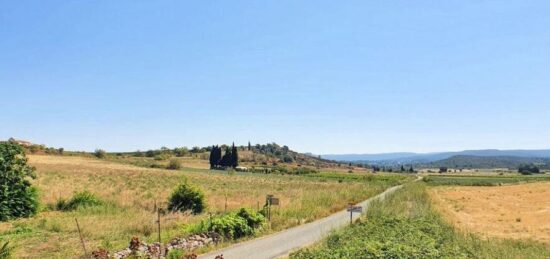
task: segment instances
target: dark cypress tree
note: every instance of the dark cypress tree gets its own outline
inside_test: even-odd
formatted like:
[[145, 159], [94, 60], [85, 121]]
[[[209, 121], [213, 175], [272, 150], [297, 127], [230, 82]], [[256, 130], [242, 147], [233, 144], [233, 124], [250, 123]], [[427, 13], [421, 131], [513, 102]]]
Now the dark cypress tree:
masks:
[[210, 164], [212, 169], [220, 166], [220, 161], [222, 157], [221, 152], [221, 148], [216, 145], [217, 146], [213, 146], [210, 155]]
[[412, 165], [411, 164], [409, 171], [410, 173], [414, 173], [414, 170]]
[[[224, 167], [228, 167], [232, 165], [232, 153], [230, 148], [228, 147], [226, 147], [225, 153], [222, 158], [220, 164], [220, 166]], [[220, 150], [221, 152], [221, 149]]]
[[238, 166], [238, 153], [237, 149], [234, 144], [234, 142], [232, 146], [231, 163], [231, 165], [234, 169], [235, 168]]
[[209, 159], [210, 167], [211, 169], [215, 168], [215, 163], [214, 156], [215, 158], [216, 147], [214, 146], [212, 146], [212, 149], [210, 153]]
[[400, 171], [403, 172], [405, 171], [405, 169], [403, 165], [401, 165]]
[[251, 144], [249, 140], [248, 145], [248, 151], [252, 150], [251, 149]]

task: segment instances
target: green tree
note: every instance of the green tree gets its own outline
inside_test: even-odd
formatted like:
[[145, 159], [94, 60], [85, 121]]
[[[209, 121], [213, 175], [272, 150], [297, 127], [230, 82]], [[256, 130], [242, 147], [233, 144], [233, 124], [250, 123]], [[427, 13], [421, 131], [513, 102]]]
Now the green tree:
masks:
[[0, 221], [6, 221], [12, 219], [23, 217], [29, 217], [36, 214], [38, 206], [38, 199], [36, 189], [32, 187], [29, 179], [35, 179], [35, 169], [27, 164], [27, 160], [23, 148], [15, 143], [0, 143]]
[[206, 206], [205, 199], [203, 192], [199, 189], [195, 187], [190, 185], [186, 181], [177, 187], [174, 191], [169, 199], [168, 209], [172, 211], [179, 211], [183, 212], [186, 211], [190, 211], [194, 214], [202, 213]]
[[106, 157], [106, 152], [104, 150], [100, 149], [96, 149], [94, 153], [94, 154], [97, 158], [101, 159]]
[[234, 142], [232, 146], [231, 159], [231, 165], [234, 169], [235, 168], [238, 166], [238, 151], [234, 144]]

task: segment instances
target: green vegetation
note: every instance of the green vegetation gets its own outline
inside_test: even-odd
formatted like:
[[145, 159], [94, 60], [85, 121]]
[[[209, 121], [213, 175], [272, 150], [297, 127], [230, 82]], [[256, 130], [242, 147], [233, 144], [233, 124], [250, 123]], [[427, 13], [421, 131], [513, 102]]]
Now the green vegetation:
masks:
[[222, 155], [222, 148], [217, 146], [213, 146], [211, 150], [209, 160], [211, 169], [215, 169], [236, 168], [239, 162], [239, 157], [237, 147], [233, 144], [231, 148], [227, 147], [225, 149], [225, 154]]
[[302, 175], [319, 173], [320, 172], [316, 170], [308, 167], [302, 167], [292, 168], [280, 166], [275, 166], [271, 167], [251, 167], [250, 172], [254, 173], [275, 174], [297, 175]]
[[35, 179], [35, 169], [27, 164], [27, 159], [22, 147], [14, 143], [6, 142], [0, 144], [0, 221], [5, 221], [17, 218], [33, 216], [37, 212], [38, 204], [38, 199], [37, 190], [31, 186], [29, 179]]
[[76, 192], [70, 200], [66, 201], [64, 199], [60, 199], [56, 202], [55, 209], [63, 211], [71, 211], [80, 208], [90, 207], [103, 205], [105, 203], [98, 198], [92, 193], [88, 191], [84, 191], [80, 192]]
[[11, 247], [9, 246], [9, 242], [4, 242], [6, 243], [0, 244], [0, 259], [6, 259], [11, 258]]
[[451, 168], [462, 169], [503, 168], [516, 169], [522, 165], [527, 164], [533, 164], [538, 165], [542, 168], [546, 169], [550, 169], [550, 158], [528, 157], [500, 156], [483, 156], [461, 155], [457, 155], [449, 158], [423, 165], [423, 167], [432, 168], [446, 167]]
[[524, 175], [538, 174], [541, 173], [539, 168], [536, 165], [532, 164], [522, 164], [524, 165], [520, 165], [518, 169], [518, 172]]
[[166, 256], [166, 259], [180, 259], [184, 258], [185, 254], [186, 253], [182, 250], [178, 249], [172, 249], [174, 250], [170, 250]]
[[301, 250], [289, 256], [298, 259], [327, 258], [547, 258], [550, 254], [550, 247], [531, 241], [516, 241], [496, 239], [483, 239], [456, 231], [442, 219], [432, 206], [426, 191], [426, 185], [420, 181], [408, 185], [383, 201], [374, 202], [367, 212], [367, 217], [362, 219], [359, 223], [332, 234], [320, 244], [314, 247]]
[[105, 158], [107, 154], [105, 150], [100, 149], [96, 149], [94, 153], [94, 156], [100, 159], [101, 159]]
[[167, 169], [173, 170], [177, 170], [181, 169], [182, 165], [181, 166], [181, 161], [177, 159], [171, 159], [167, 167]]
[[236, 239], [247, 236], [253, 235], [265, 222], [265, 217], [260, 213], [242, 207], [238, 212], [229, 213], [224, 215], [214, 217], [208, 220], [201, 221], [197, 226], [193, 226], [192, 232], [214, 232], [230, 239]]
[[428, 183], [430, 185], [450, 185], [473, 186], [496, 186], [506, 184], [513, 184], [530, 182], [543, 181], [550, 181], [550, 175], [538, 175], [534, 176], [516, 175], [496, 175], [492, 176], [484, 175], [446, 175], [442, 176], [436, 175], [431, 175], [423, 178], [424, 182]]
[[182, 211], [180, 212], [190, 211], [194, 214], [202, 213], [206, 206], [205, 199], [203, 192], [199, 189], [185, 182], [178, 186], [172, 194], [169, 199], [168, 208], [171, 211]]

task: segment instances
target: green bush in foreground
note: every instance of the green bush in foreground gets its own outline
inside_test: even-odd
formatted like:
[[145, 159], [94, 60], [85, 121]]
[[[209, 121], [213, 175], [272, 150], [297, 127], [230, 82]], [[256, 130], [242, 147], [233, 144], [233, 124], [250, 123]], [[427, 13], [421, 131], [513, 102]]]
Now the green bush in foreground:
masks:
[[248, 209], [242, 208], [237, 212], [230, 213], [223, 215], [214, 217], [210, 219], [202, 221], [193, 232], [215, 232], [229, 239], [236, 239], [255, 234], [257, 229], [261, 228], [265, 221], [265, 217], [261, 214]]
[[74, 194], [70, 200], [66, 201], [62, 199], [58, 200], [55, 207], [57, 210], [68, 211], [75, 210], [79, 208], [98, 206], [105, 204], [92, 193], [88, 191], [84, 191], [80, 192]]
[[182, 211], [180, 212], [190, 211], [194, 214], [202, 213], [206, 206], [205, 199], [203, 192], [199, 189], [191, 185], [186, 182], [184, 182], [177, 187], [169, 198], [168, 209], [172, 211]]
[[23, 148], [15, 143], [0, 143], [0, 222], [22, 217], [29, 217], [36, 214], [38, 206], [38, 197], [36, 189], [32, 187], [29, 179], [35, 179], [35, 172], [33, 167], [27, 165], [27, 160]]
[[413, 183], [389, 197], [383, 202], [374, 202], [367, 212], [367, 219], [359, 223], [332, 234], [320, 244], [312, 248], [300, 250], [289, 257], [294, 258], [305, 259], [318, 258], [548, 258], [550, 254], [550, 248], [532, 241], [515, 241], [496, 239], [483, 240], [476, 236], [460, 233], [444, 222], [438, 213], [432, 208], [423, 183]]

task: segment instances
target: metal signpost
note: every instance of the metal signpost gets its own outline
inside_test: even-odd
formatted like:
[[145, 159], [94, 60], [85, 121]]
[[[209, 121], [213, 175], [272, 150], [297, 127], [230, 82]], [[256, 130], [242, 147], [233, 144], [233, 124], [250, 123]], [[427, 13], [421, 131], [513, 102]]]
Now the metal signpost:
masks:
[[349, 204], [347, 210], [349, 213], [350, 211], [350, 225], [353, 224], [353, 214], [354, 212], [358, 213], [362, 213], [363, 209], [361, 206], [354, 206], [353, 204]]

